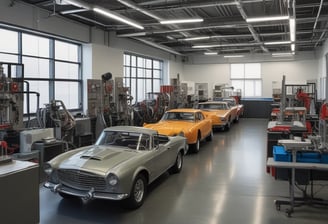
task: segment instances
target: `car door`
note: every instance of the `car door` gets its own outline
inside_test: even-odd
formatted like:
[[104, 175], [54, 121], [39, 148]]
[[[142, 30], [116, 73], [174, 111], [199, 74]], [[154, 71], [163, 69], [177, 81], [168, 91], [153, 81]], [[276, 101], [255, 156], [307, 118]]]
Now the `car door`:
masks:
[[163, 173], [167, 170], [170, 163], [169, 160], [169, 153], [168, 148], [165, 144], [161, 144], [157, 135], [156, 134], [153, 138], [153, 146], [151, 149], [151, 153], [150, 151], [152, 163], [151, 178], [152, 179], [157, 177]]
[[196, 121], [199, 128], [201, 130], [202, 138], [204, 138], [208, 135], [209, 135], [210, 132], [212, 128], [211, 125], [211, 121], [210, 123], [209, 119], [205, 119], [205, 116], [200, 112], [196, 112]]

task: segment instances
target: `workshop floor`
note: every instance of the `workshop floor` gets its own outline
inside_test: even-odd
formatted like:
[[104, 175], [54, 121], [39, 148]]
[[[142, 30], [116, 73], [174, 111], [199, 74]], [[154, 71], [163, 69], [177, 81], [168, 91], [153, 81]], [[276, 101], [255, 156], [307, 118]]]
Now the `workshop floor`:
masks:
[[[296, 207], [292, 217], [287, 217], [285, 210], [288, 206], [281, 206], [281, 211], [277, 211], [274, 204], [275, 199], [288, 198], [288, 183], [284, 181], [278, 181], [266, 173], [265, 165], [266, 143], [266, 128], [268, 120], [264, 119], [241, 119], [239, 123], [232, 125], [231, 130], [227, 132], [215, 132], [213, 142], [202, 143], [201, 150], [198, 154], [189, 154], [185, 156], [184, 165], [182, 173], [173, 175], [165, 174], [149, 187], [149, 193], [143, 206], [137, 210], [129, 211], [120, 207], [118, 203], [102, 200], [96, 200], [86, 203], [79, 200], [70, 201], [62, 200], [60, 196], [53, 193], [42, 187], [40, 189], [40, 224], [81, 224], [85, 223], [132, 224], [225, 224], [278, 224], [288, 223], [306, 224], [327, 223], [328, 217], [328, 207], [316, 207], [306, 206]], [[317, 197], [328, 199], [328, 191], [323, 184], [315, 188]]]

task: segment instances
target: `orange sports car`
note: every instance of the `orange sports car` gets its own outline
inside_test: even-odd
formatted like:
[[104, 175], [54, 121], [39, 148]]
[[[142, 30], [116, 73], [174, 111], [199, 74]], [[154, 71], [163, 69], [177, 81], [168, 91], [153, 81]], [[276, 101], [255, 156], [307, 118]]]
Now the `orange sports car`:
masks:
[[187, 138], [187, 142], [191, 149], [196, 153], [200, 150], [200, 141], [205, 140], [211, 141], [213, 137], [212, 124], [211, 120], [205, 117], [204, 113], [200, 110], [197, 109], [181, 108], [179, 109], [173, 109], [165, 112], [162, 118], [159, 122], [152, 124], [144, 124], [144, 127], [150, 128], [158, 131], [159, 134], [170, 136], [182, 135]]
[[230, 102], [220, 101], [210, 101], [206, 102], [203, 102], [198, 104], [198, 109], [202, 110], [206, 117], [210, 118], [212, 120], [212, 124], [213, 128], [219, 128], [223, 130], [229, 130], [232, 122], [234, 121], [238, 121], [238, 113], [237, 115], [238, 106], [232, 106], [228, 103]]

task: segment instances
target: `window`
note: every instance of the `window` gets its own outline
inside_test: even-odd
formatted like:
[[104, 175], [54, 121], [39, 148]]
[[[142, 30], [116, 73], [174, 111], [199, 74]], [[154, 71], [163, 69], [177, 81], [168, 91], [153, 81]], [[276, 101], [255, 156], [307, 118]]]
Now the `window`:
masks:
[[162, 82], [163, 72], [163, 63], [162, 61], [137, 55], [127, 54], [127, 52], [124, 56], [124, 84], [126, 87], [130, 87], [131, 93], [133, 99], [132, 103], [140, 102], [146, 99], [147, 93], [160, 92], [160, 86]]
[[[71, 110], [82, 110], [82, 88], [81, 65], [81, 45], [76, 43], [71, 43], [66, 41], [58, 40], [53, 37], [48, 37], [17, 31], [2, 29], [0, 27], [0, 34], [1, 38], [0, 47], [0, 62], [21, 63], [24, 65], [24, 80], [28, 81], [29, 85], [29, 90], [34, 93], [30, 95], [30, 101], [29, 108], [31, 113], [35, 113], [38, 107], [42, 107], [54, 99], [63, 101], [66, 107]], [[39, 105], [37, 105], [38, 101], [36, 92], [40, 94]], [[28, 111], [24, 102], [24, 113]], [[23, 100], [26, 102], [26, 93]]]
[[240, 89], [243, 97], [260, 97], [262, 94], [262, 85], [261, 68], [261, 64], [259, 63], [251, 63], [247, 64], [231, 64], [230, 69], [230, 73], [231, 85], [236, 89]]
[[18, 33], [13, 31], [4, 29], [0, 29], [0, 34], [1, 38], [0, 45], [0, 61], [3, 62], [18, 63]]

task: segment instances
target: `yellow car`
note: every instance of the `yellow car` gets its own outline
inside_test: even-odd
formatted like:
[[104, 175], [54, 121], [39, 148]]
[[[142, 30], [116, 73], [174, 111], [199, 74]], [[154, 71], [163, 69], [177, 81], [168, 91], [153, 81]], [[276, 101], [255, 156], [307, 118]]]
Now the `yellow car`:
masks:
[[182, 108], [180, 109], [173, 109], [165, 112], [162, 118], [159, 122], [152, 124], [145, 124], [144, 127], [150, 128], [158, 131], [159, 134], [170, 136], [182, 135], [182, 136], [186, 137], [188, 144], [193, 152], [198, 153], [200, 146], [200, 141], [205, 140], [211, 141], [213, 137], [212, 124], [211, 120], [206, 118], [202, 111], [197, 109]]
[[206, 117], [211, 119], [213, 128], [219, 128], [223, 130], [229, 130], [232, 122], [234, 121], [238, 121], [239, 118], [237, 113], [238, 107], [239, 106], [233, 106], [229, 105], [229, 102], [221, 101], [210, 101], [206, 102], [203, 102], [198, 104], [198, 109], [202, 110]]

